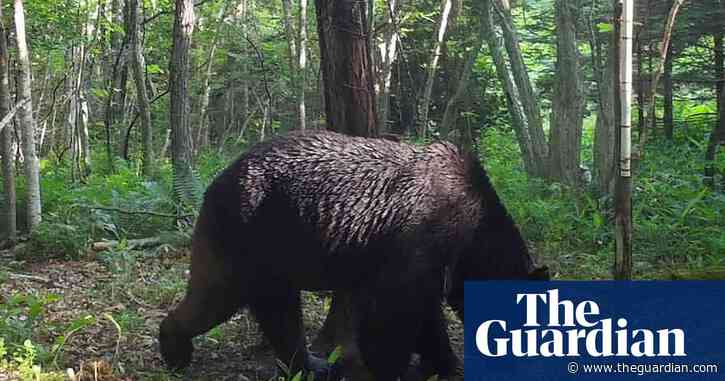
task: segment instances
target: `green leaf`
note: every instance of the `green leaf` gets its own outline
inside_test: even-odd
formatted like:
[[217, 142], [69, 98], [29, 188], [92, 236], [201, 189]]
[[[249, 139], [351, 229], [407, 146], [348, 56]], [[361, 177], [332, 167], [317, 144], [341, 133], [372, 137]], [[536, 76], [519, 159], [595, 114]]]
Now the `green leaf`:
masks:
[[301, 371], [297, 373], [296, 373], [294, 377], [290, 380], [293, 381], [302, 381], [302, 373]]
[[342, 357], [343, 353], [343, 347], [341, 346], [337, 346], [329, 355], [327, 360], [330, 365], [334, 364]]
[[147, 73], [152, 74], [161, 74], [164, 72], [162, 68], [159, 65], [155, 64], [150, 64], [146, 66], [146, 69]]
[[613, 31], [613, 26], [611, 23], [607, 23], [601, 22], [603, 23], [598, 23], [596, 26], [599, 32], [602, 33], [608, 33]]
[[92, 88], [91, 93], [98, 98], [104, 98], [108, 97], [108, 91], [104, 89], [98, 88]]
[[689, 201], [687, 205], [681, 214], [678, 221], [682, 224], [687, 216], [693, 211], [697, 203], [699, 203], [710, 191], [706, 188], [701, 190], [695, 198]]

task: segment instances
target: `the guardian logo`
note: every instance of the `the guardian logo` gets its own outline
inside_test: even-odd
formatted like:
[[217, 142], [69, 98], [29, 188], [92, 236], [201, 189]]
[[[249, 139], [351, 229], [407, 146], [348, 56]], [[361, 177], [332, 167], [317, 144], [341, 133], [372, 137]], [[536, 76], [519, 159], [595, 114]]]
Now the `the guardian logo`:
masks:
[[[599, 304], [590, 300], [575, 303], [569, 300], [559, 300], [559, 291], [553, 288], [545, 293], [517, 294], [515, 302], [525, 308], [525, 322], [522, 329], [509, 330], [505, 320], [488, 320], [478, 326], [475, 339], [478, 351], [486, 357], [499, 357], [511, 355], [518, 357], [564, 357], [586, 355], [594, 357], [603, 357], [618, 356], [625, 357], [686, 356], [685, 347], [685, 332], [681, 329], [662, 329], [655, 331], [641, 328], [630, 329], [626, 318], [601, 318]], [[546, 319], [542, 320], [537, 312], [539, 306], [546, 308], [548, 312]]]

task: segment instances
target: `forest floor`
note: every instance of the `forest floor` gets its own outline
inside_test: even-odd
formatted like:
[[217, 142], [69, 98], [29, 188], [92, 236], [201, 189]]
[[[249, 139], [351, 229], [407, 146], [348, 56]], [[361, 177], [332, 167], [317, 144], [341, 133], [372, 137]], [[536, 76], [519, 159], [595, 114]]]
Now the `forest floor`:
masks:
[[[236, 315], [228, 322], [195, 339], [195, 349], [193, 363], [184, 373], [172, 374], [165, 370], [158, 351], [157, 331], [160, 321], [183, 296], [188, 274], [188, 251], [162, 249], [149, 252], [127, 252], [121, 256], [101, 253], [97, 258], [73, 261], [55, 260], [39, 263], [19, 261], [8, 251], [0, 252], [0, 302], [7, 304], [0, 308], [0, 320], [6, 319], [5, 324], [17, 324], [19, 330], [30, 329], [34, 344], [48, 351], [38, 353], [40, 363], [51, 364], [60, 371], [72, 367], [77, 374], [82, 369], [89, 372], [94, 361], [100, 361], [104, 380], [268, 380], [274, 376], [275, 362], [271, 349], [262, 339], [262, 334], [253, 318], [245, 311]], [[319, 329], [326, 315], [325, 298], [306, 291], [303, 295], [305, 328], [310, 342]], [[462, 325], [453, 317], [450, 325], [452, 341], [461, 359], [463, 350]], [[32, 299], [13, 299], [15, 295], [33, 295]], [[112, 371], [107, 368], [112, 363]]]

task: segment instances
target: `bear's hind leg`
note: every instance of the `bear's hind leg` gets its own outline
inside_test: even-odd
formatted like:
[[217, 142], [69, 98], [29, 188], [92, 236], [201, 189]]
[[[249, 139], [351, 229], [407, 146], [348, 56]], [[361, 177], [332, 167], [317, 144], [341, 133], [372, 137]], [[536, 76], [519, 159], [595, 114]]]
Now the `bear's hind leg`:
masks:
[[422, 327], [422, 317], [427, 310], [426, 305], [434, 295], [427, 291], [429, 287], [425, 286], [426, 279], [424, 278], [419, 282], [407, 282], [407, 284], [378, 288], [369, 300], [363, 302], [360, 308], [362, 312], [358, 338], [359, 345], [365, 365], [369, 368], [376, 381], [393, 381], [403, 376], [408, 368], [411, 356], [415, 350]]
[[432, 307], [432, 310], [425, 313], [426, 317], [418, 340], [417, 349], [421, 356], [421, 364], [424, 368], [425, 380], [434, 375], [438, 375], [440, 379], [445, 379], [452, 380], [456, 375], [456, 369], [460, 362], [452, 349], [447, 329], [447, 324], [440, 301], [437, 306]]

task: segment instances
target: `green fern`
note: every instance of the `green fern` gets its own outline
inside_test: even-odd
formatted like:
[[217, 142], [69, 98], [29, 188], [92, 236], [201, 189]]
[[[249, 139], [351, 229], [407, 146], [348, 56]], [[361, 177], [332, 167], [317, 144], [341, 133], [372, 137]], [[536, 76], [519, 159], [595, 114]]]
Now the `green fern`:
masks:
[[181, 211], [195, 211], [199, 207], [203, 192], [203, 186], [197, 171], [189, 169], [186, 174], [182, 173], [173, 172], [172, 176], [173, 192], [174, 198], [177, 203], [178, 207]]

